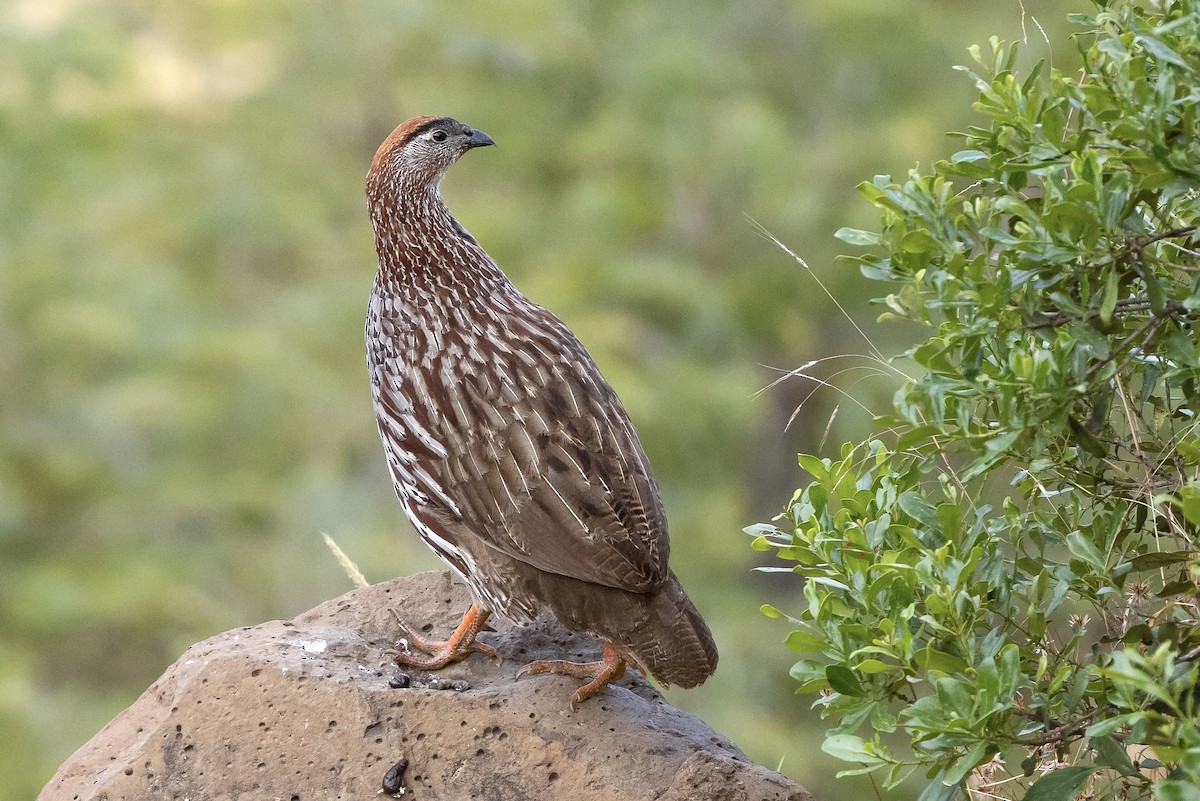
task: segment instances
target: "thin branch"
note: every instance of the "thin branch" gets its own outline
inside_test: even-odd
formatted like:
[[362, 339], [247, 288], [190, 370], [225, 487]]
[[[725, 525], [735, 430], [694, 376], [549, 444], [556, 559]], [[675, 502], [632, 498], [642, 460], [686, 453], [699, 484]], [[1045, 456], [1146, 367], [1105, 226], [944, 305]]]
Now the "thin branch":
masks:
[[1140, 252], [1150, 245], [1162, 240], [1175, 238], [1189, 235], [1196, 232], [1197, 226], [1193, 225], [1173, 228], [1134, 242], [1134, 247]]
[[[1028, 323], [1020, 327], [1020, 330], [1031, 330], [1048, 327], [1055, 327], [1060, 326], [1076, 318], [1065, 312], [1057, 311], [1055, 312], [1039, 312], [1044, 316], [1040, 320]], [[1144, 296], [1125, 298], [1117, 300], [1114, 307], [1114, 311], [1130, 312], [1143, 311], [1151, 306], [1151, 301]], [[1083, 321], [1094, 319], [1099, 316], [1098, 312], [1087, 310], [1093, 313], [1086, 313], [1077, 318]]]
[[1042, 746], [1052, 743], [1064, 743], [1082, 733], [1089, 725], [1101, 708], [1097, 707], [1078, 719], [1048, 731], [1038, 737], [1019, 737], [1014, 739], [1014, 744], [1031, 747]]
[[1192, 273], [1200, 272], [1200, 265], [1186, 265], [1164, 260], [1161, 262], [1168, 267], [1179, 270]]
[[1117, 344], [1106, 358], [1099, 360], [1090, 367], [1084, 378], [1085, 382], [1089, 381], [1106, 365], [1117, 360], [1120, 356], [1133, 347], [1135, 341], [1141, 336], [1143, 345], [1153, 336], [1157, 328], [1166, 323], [1166, 316], [1155, 315], [1148, 318], [1129, 335]]

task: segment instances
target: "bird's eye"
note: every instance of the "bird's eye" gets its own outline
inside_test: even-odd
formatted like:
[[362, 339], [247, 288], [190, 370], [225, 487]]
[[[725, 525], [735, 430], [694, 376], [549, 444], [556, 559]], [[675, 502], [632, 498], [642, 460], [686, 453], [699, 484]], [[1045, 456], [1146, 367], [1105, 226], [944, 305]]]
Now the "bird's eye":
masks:
[[431, 135], [432, 140], [436, 142], [442, 142], [447, 141], [448, 135], [445, 131], [441, 130], [435, 130]]

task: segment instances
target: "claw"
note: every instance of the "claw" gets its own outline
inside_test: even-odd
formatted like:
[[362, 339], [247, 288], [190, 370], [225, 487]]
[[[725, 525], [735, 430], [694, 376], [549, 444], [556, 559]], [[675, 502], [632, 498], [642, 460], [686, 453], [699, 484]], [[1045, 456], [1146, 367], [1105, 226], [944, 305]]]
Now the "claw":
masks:
[[428, 638], [419, 633], [405, 622], [394, 609], [392, 611], [403, 633], [407, 646], [422, 652], [425, 656], [406, 652], [392, 651], [387, 652], [397, 664], [427, 670], [437, 670], [451, 663], [461, 661], [474, 652], [480, 652], [492, 657], [502, 663], [503, 659], [495, 648], [476, 639], [479, 632], [485, 629], [490, 612], [484, 609], [477, 603], [473, 603], [449, 639], [444, 641]]
[[640, 665], [611, 641], [605, 641], [603, 657], [599, 661], [579, 663], [562, 660], [537, 660], [526, 665], [518, 671], [517, 676], [549, 673], [566, 676], [586, 681], [571, 697], [571, 709], [604, 690], [609, 683], [620, 680], [624, 676], [627, 666], [631, 666], [640, 672], [645, 672]]

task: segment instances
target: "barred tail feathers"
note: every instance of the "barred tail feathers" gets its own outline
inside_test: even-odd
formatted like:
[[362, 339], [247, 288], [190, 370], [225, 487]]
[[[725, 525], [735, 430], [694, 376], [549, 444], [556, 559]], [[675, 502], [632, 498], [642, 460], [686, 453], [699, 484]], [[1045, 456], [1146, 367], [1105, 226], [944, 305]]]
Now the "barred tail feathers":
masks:
[[655, 678], [665, 685], [674, 685], [686, 688], [698, 686], [715, 672], [718, 659], [717, 648], [710, 631], [698, 611], [684, 592], [675, 576], [671, 573], [649, 605], [644, 624], [623, 632], [618, 641]]

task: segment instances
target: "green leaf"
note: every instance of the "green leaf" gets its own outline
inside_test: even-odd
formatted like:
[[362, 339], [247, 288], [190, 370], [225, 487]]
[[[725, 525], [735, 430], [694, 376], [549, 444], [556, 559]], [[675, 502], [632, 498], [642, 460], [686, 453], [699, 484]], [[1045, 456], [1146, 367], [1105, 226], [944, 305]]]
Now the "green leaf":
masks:
[[950, 674], [959, 673], [965, 671], [967, 667], [966, 662], [961, 658], [934, 648], [932, 644], [927, 646], [917, 653], [914, 658], [918, 665], [927, 671], [932, 671]]
[[854, 671], [842, 665], [828, 665], [825, 671], [826, 679], [833, 690], [844, 695], [855, 697], [865, 696], [866, 693]]
[[819, 482], [824, 482], [829, 480], [829, 461], [809, 454], [798, 454], [798, 462], [800, 467], [813, 476]]
[[936, 508], [915, 491], [901, 493], [898, 500], [900, 508], [907, 514], [931, 530], [940, 531], [940, 520], [937, 514]]
[[885, 709], [882, 704], [876, 704], [872, 710], [871, 721], [871, 726], [875, 731], [883, 733], [889, 733], [895, 731], [898, 723], [897, 718]]
[[1180, 490], [1181, 506], [1181, 510], [1186, 520], [1194, 525], [1200, 525], [1200, 487], [1190, 485], [1184, 487]]
[[1073, 531], [1066, 536], [1066, 544], [1071, 553], [1099, 571], [1105, 571], [1105, 557], [1099, 549], [1079, 531]]
[[1138, 774], [1131, 761], [1126, 748], [1110, 735], [1094, 737], [1090, 740], [1090, 746], [1097, 754], [1096, 764], [1102, 766], [1109, 767], [1126, 776], [1134, 776]]
[[891, 186], [890, 176], [879, 175], [872, 181], [860, 182], [856, 187], [857, 191], [870, 203], [880, 208], [903, 214], [904, 210], [884, 189]]
[[900, 243], [901, 249], [909, 253], [925, 253], [937, 251], [941, 247], [938, 243], [928, 231], [924, 229], [915, 229], [905, 234]]
[[1153, 797], [1158, 801], [1200, 801], [1200, 787], [1193, 781], [1171, 779], [1157, 782], [1152, 786]]
[[1174, 564], [1186, 562], [1196, 557], [1196, 553], [1191, 551], [1175, 551], [1173, 552], [1153, 552], [1137, 556], [1130, 560], [1132, 573], [1147, 570], [1154, 570]]
[[1170, 581], [1164, 584], [1161, 590], [1156, 593], [1157, 597], [1165, 598], [1177, 595], [1188, 594], [1195, 594], [1199, 588], [1195, 581], [1188, 579], [1180, 579], [1182, 580]]
[[984, 455], [962, 474], [962, 481], [971, 481], [989, 470], [1003, 458], [1024, 432], [1021, 428], [1003, 431], [989, 438], [984, 444]]
[[980, 150], [975, 149], [959, 150], [951, 156], [950, 161], [954, 163], [972, 162], [984, 160], [988, 160], [988, 154]]
[[1191, 776], [1200, 781], [1200, 743], [1188, 749], [1187, 752], [1178, 758], [1178, 767], [1183, 773]]
[[825, 671], [826, 666], [822, 663], [812, 659], [801, 659], [792, 665], [788, 675], [803, 685], [815, 689], [826, 686]]
[[770, 604], [764, 604], [760, 606], [760, 613], [766, 617], [775, 619], [784, 618], [785, 614]]
[[1020, 239], [1007, 231], [996, 226], [984, 226], [979, 229], [979, 233], [991, 240], [1008, 247], [1014, 247], [1020, 244]]
[[1160, 315], [1164, 314], [1165, 295], [1165, 291], [1158, 275], [1153, 271], [1143, 271], [1142, 278], [1146, 286], [1146, 294], [1149, 301], [1151, 309], [1155, 314]]
[[847, 227], [842, 227], [835, 232], [834, 236], [839, 239], [849, 244], [859, 246], [874, 246], [880, 244], [880, 237], [878, 233]]
[[959, 793], [960, 786], [953, 784], [946, 784], [943, 780], [944, 774], [939, 774], [930, 784], [926, 786], [917, 799], [917, 801], [952, 801]]
[[1049, 773], [1038, 779], [1028, 790], [1022, 801], [1069, 801], [1076, 798], [1087, 780], [1096, 769], [1092, 766], [1077, 765], [1060, 769]]
[[999, 655], [999, 675], [1000, 685], [999, 692], [1001, 697], [1014, 695], [1019, 686], [1021, 679], [1020, 649], [1017, 645], [1009, 643], [1002, 648]]
[[849, 762], [855, 762], [881, 765], [886, 762], [875, 754], [872, 750], [868, 750], [868, 744], [860, 737], [848, 734], [837, 734], [826, 737], [822, 745], [822, 751], [838, 759]]
[[828, 643], [827, 639], [808, 631], [794, 630], [785, 638], [785, 645], [792, 651], [803, 653], [820, 653]]
[[1099, 316], [1102, 323], [1106, 328], [1111, 325], [1112, 317], [1117, 301], [1119, 282], [1118, 274], [1116, 269], [1109, 269], [1107, 272], [1107, 278], [1103, 297], [1099, 312]]
[[1157, 59], [1186, 69], [1190, 66], [1178, 53], [1159, 40], [1149, 36], [1140, 35], [1135, 37], [1135, 41], [1149, 53]]
[[1126, 714], [1116, 716], [1098, 721], [1089, 726], [1085, 731], [1085, 735], [1091, 738], [1101, 737], [1112, 733], [1128, 724], [1133, 716], [1132, 714]]
[[973, 705], [972, 697], [965, 684], [955, 678], [945, 677], [936, 680], [935, 687], [938, 700], [945, 711], [954, 713], [963, 718], [970, 717]]
[[978, 765], [986, 760], [990, 745], [985, 740], [977, 743], [968, 751], [953, 762], [945, 771], [942, 778], [943, 784], [957, 785]]

